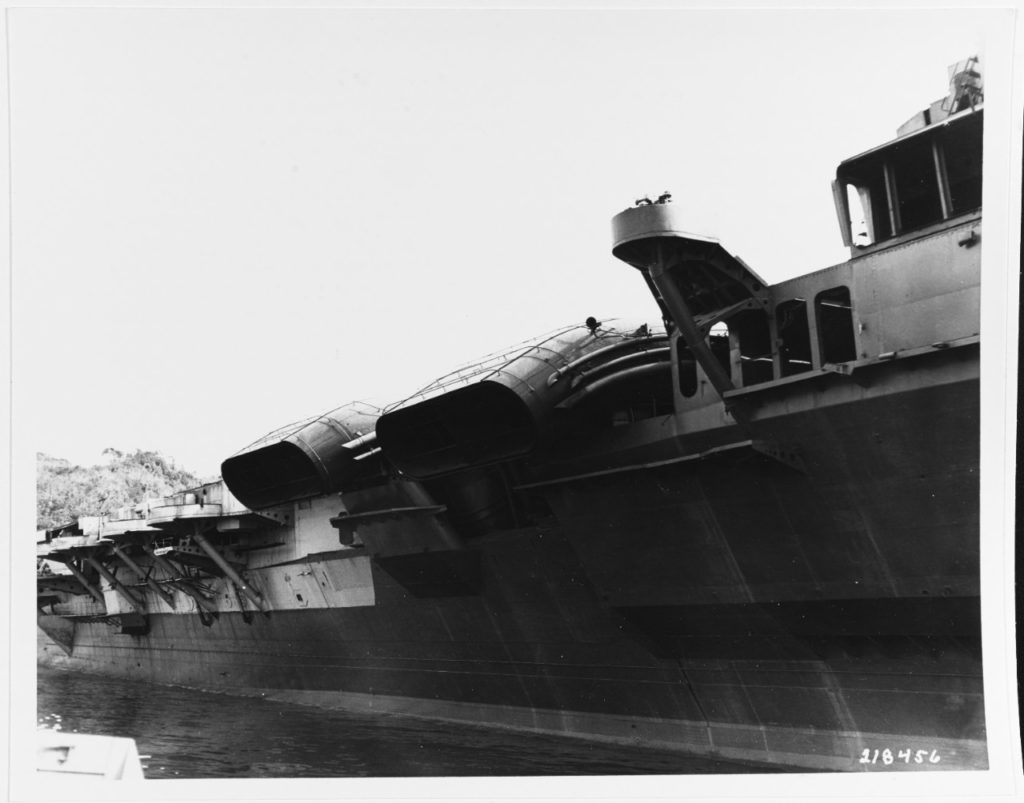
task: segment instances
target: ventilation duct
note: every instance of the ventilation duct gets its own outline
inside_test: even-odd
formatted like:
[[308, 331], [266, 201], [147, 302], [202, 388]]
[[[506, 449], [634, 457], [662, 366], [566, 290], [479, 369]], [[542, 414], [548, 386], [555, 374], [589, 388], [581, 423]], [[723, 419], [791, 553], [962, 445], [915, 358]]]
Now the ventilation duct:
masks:
[[606, 326], [591, 320], [588, 325], [560, 330], [444, 376], [414, 396], [386, 410], [376, 425], [379, 445], [387, 459], [401, 471], [416, 479], [425, 479], [476, 466], [504, 461], [530, 453], [545, 439], [556, 406], [571, 394], [574, 386], [569, 375], [578, 367], [590, 366], [592, 358], [604, 354], [618, 357], [632, 349], [641, 349], [653, 339], [645, 325], [638, 328]]

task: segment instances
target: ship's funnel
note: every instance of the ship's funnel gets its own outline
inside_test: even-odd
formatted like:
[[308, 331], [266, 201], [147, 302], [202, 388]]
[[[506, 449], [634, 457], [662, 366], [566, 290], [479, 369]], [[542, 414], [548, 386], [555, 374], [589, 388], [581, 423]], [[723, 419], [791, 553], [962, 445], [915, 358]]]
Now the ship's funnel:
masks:
[[630, 350], [640, 351], [652, 338], [645, 327], [622, 330], [592, 320], [589, 325], [572, 327], [519, 346], [443, 377], [411, 398], [385, 411], [377, 424], [377, 440], [386, 458], [403, 472], [416, 479], [429, 478], [480, 465], [499, 462], [528, 454], [544, 440], [556, 406], [578, 389], [570, 369], [589, 367], [593, 357], [614, 353], [617, 357]]
[[249, 508], [258, 510], [298, 499], [341, 490], [345, 483], [366, 474], [372, 467], [366, 459], [374, 447], [374, 426], [380, 414], [379, 410], [368, 405], [353, 403], [330, 412], [277, 430], [224, 461], [221, 468], [224, 481], [236, 498]]
[[405, 473], [417, 478], [425, 478], [471, 466], [500, 461], [525, 454], [534, 448], [538, 438], [539, 421], [526, 400], [500, 382], [486, 380], [477, 384], [453, 390], [443, 395], [385, 414], [377, 425], [378, 438], [388, 459]]

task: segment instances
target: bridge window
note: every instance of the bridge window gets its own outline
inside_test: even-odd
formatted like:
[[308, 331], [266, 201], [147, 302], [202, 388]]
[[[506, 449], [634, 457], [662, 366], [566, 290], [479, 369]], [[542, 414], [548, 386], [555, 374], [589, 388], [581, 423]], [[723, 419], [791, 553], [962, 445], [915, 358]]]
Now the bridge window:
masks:
[[811, 345], [806, 301], [801, 298], [781, 302], [776, 308], [776, 318], [777, 330], [780, 343], [779, 347], [781, 368], [781, 373], [783, 377], [805, 372], [812, 369]]
[[730, 343], [729, 328], [726, 323], [719, 321], [711, 327], [708, 338], [708, 345], [713, 355], [718, 361], [726, 373], [731, 376]]
[[874, 170], [864, 170], [861, 174], [849, 178], [846, 185], [847, 201], [849, 217], [845, 222], [852, 234], [853, 244], [861, 246], [869, 245], [890, 238], [893, 233], [887, 205], [887, 193], [884, 173], [879, 164]]
[[852, 244], [860, 246], [871, 245], [875, 240], [875, 226], [871, 214], [872, 208], [870, 190], [866, 188], [859, 188], [849, 183], [846, 187], [846, 202], [849, 218], [849, 229], [852, 240]]
[[976, 114], [965, 120], [958, 126], [954, 126], [945, 131], [941, 141], [953, 214], [960, 214], [972, 211], [982, 206], [982, 118]]
[[819, 293], [815, 300], [815, 310], [823, 363], [840, 363], [855, 360], [857, 356], [853, 324], [852, 308], [849, 289], [843, 285]]
[[686, 398], [691, 398], [697, 393], [698, 385], [697, 364], [691, 352], [683, 343], [682, 339], [678, 336], [674, 339], [677, 352], [678, 380], [680, 393]]
[[949, 125], [918, 135], [912, 135], [843, 165], [835, 183], [836, 201], [845, 241], [855, 246], [871, 245], [901, 234], [921, 229], [958, 215], [970, 212], [981, 206], [982, 140], [982, 115], [976, 112]]
[[894, 146], [888, 159], [891, 171], [897, 211], [897, 225], [899, 232], [917, 229], [939, 221], [943, 218], [936, 162], [930, 137], [918, 137]]
[[739, 351], [742, 385], [747, 386], [773, 380], [773, 368], [771, 339], [767, 316], [763, 312], [754, 310], [739, 313], [730, 319], [730, 329], [737, 337]]

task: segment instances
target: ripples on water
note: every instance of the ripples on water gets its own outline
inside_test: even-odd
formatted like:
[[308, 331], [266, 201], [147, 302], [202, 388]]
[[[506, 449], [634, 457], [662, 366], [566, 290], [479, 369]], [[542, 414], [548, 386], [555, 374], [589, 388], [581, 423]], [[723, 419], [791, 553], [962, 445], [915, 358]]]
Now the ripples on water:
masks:
[[144, 759], [146, 778], [278, 777], [283, 778], [532, 775], [603, 775], [750, 772], [750, 767], [662, 751], [585, 742], [575, 739], [527, 734], [384, 715], [370, 716], [82, 674], [38, 667], [37, 709], [40, 727], [59, 727], [64, 731], [134, 737]]

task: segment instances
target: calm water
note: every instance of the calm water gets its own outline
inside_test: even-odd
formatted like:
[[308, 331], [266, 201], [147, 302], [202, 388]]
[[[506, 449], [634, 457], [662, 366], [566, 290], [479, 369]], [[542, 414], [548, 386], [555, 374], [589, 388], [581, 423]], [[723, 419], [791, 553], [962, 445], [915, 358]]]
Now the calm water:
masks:
[[516, 733], [387, 716], [368, 716], [101, 677], [39, 667], [37, 706], [39, 725], [80, 732], [134, 737], [144, 759], [146, 778], [344, 777], [679, 774], [750, 772], [748, 766], [637, 748], [588, 743], [572, 739]]

